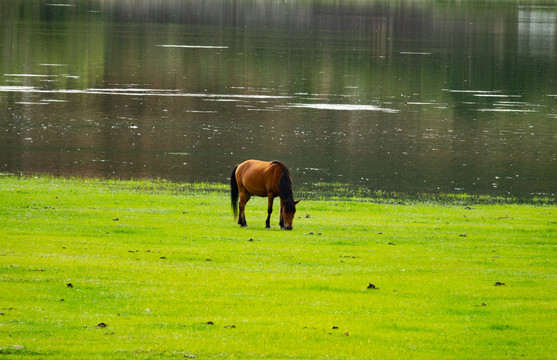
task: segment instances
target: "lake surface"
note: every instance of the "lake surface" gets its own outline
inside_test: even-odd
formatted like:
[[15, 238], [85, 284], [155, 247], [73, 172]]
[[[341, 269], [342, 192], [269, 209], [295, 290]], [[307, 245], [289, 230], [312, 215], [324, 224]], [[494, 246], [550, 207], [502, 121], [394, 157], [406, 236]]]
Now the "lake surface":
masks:
[[341, 183], [373, 190], [419, 193], [459, 192], [528, 198], [534, 196], [556, 197], [557, 182], [557, 7], [545, 1], [528, 3], [484, 1], [441, 2], [435, 1], [317, 1], [147, 0], [60, 1], [0, 0], [0, 173], [41, 173], [118, 178], [161, 178], [176, 181], [227, 182], [234, 165], [248, 158], [283, 160], [291, 170], [295, 187], [308, 189], [319, 183]]

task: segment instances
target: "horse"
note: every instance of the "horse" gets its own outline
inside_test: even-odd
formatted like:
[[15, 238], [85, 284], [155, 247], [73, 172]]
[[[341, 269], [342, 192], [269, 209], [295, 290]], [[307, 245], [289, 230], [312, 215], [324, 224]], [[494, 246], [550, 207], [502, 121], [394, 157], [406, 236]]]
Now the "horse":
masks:
[[[242, 227], [247, 227], [245, 215], [245, 207], [251, 196], [268, 197], [268, 215], [266, 221], [266, 228], [270, 228], [270, 219], [275, 197], [280, 197], [281, 201], [280, 218], [279, 224], [281, 229], [292, 230], [292, 224], [296, 209], [296, 205], [300, 200], [295, 201], [293, 196], [292, 187], [292, 182], [289, 170], [284, 164], [278, 161], [270, 161], [248, 160], [235, 166], [232, 172], [230, 184], [231, 188], [231, 200], [234, 217], [238, 216], [238, 224]], [[238, 214], [238, 196], [239, 198], [239, 217]]]

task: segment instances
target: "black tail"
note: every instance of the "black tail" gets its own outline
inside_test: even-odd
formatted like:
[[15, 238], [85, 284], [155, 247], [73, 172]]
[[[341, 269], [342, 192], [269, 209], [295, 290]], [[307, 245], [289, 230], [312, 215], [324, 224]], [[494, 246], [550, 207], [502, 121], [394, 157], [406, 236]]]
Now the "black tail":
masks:
[[236, 217], [238, 212], [238, 198], [239, 192], [236, 180], [236, 175], [235, 177], [236, 170], [238, 166], [235, 166], [232, 172], [231, 177], [230, 183], [231, 189], [231, 202], [234, 215], [234, 217]]

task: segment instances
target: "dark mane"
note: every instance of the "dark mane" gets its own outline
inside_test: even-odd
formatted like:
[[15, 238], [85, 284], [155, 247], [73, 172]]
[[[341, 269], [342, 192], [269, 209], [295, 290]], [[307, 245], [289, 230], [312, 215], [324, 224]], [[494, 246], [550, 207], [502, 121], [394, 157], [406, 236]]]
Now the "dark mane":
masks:
[[282, 167], [282, 175], [279, 184], [279, 191], [281, 199], [284, 200], [285, 211], [288, 213], [292, 213], [296, 211], [295, 206], [294, 198], [292, 190], [292, 183], [290, 173], [288, 169], [284, 164], [279, 161], [271, 161], [271, 165], [276, 164]]

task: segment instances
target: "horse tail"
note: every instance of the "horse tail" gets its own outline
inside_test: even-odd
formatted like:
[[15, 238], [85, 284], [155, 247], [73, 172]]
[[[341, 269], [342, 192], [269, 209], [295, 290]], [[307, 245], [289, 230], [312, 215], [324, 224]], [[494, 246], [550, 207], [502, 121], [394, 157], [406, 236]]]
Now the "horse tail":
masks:
[[236, 217], [238, 212], [238, 205], [239, 191], [237, 183], [235, 174], [238, 167], [239, 166], [235, 166], [232, 172], [231, 177], [230, 183], [231, 189], [231, 202], [233, 213], [234, 213], [234, 217]]

